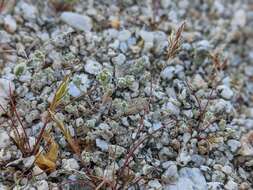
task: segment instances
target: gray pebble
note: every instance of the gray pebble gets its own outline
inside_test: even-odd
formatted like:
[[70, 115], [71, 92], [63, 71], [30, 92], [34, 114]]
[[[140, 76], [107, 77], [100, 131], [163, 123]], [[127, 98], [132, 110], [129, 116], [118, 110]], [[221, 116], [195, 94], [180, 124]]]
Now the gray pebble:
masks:
[[92, 22], [90, 18], [90, 17], [72, 12], [63, 12], [60, 17], [62, 21], [66, 23], [74, 28], [78, 30], [85, 31], [90, 31], [92, 28]]

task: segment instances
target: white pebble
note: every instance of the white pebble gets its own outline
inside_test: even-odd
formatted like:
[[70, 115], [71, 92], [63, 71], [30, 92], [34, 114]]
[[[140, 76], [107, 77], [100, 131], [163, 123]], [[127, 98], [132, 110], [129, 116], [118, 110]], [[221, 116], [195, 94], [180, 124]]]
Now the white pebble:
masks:
[[119, 32], [118, 37], [119, 41], [123, 42], [124, 41], [128, 40], [129, 39], [131, 35], [130, 31], [126, 30], [123, 30]]
[[171, 66], [169, 66], [165, 68], [161, 73], [161, 77], [164, 79], [170, 80], [174, 77], [175, 73], [175, 68]]
[[80, 167], [78, 163], [75, 159], [71, 158], [72, 159], [63, 159], [62, 162], [63, 168], [68, 171], [77, 170], [79, 170]]
[[99, 139], [96, 139], [96, 146], [98, 147], [103, 151], [107, 151], [109, 147], [107, 142], [103, 140]]
[[101, 64], [96, 61], [92, 60], [88, 60], [85, 65], [85, 71], [89, 73], [90, 74], [96, 75], [100, 73], [102, 69], [102, 68]]
[[229, 147], [232, 152], [236, 152], [241, 145], [242, 144], [238, 141], [233, 139], [229, 140], [228, 139], [227, 143]]
[[7, 132], [3, 130], [0, 130], [0, 149], [4, 148], [10, 145], [10, 140], [9, 136]]
[[153, 180], [152, 180], [148, 182], [149, 187], [156, 189], [162, 189], [162, 186], [157, 179]]
[[234, 14], [234, 16], [232, 20], [232, 26], [235, 27], [244, 27], [246, 25], [247, 19], [246, 12], [244, 10], [240, 9], [241, 10], [237, 10]]
[[83, 15], [71, 12], [63, 12], [60, 17], [62, 21], [66, 23], [74, 28], [78, 30], [85, 31], [90, 31], [92, 28], [92, 23], [90, 17]]
[[49, 190], [49, 186], [46, 180], [42, 180], [37, 182], [36, 183], [37, 190]]
[[16, 21], [15, 20], [11, 15], [7, 15], [4, 19], [4, 27], [6, 31], [10, 33], [14, 33], [16, 31], [17, 27]]
[[224, 85], [221, 85], [217, 87], [218, 92], [220, 93], [221, 97], [228, 100], [232, 98], [234, 93], [233, 92], [228, 86]]

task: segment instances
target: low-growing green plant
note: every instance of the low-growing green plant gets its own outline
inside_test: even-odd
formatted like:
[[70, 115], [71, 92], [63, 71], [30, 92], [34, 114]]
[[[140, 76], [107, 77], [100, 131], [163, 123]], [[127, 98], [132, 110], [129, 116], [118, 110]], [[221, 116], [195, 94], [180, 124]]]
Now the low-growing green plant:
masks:
[[[62, 99], [67, 94], [69, 80], [69, 76], [66, 76], [57, 89], [54, 96], [53, 100], [50, 105], [48, 109], [46, 118], [43, 126], [35, 140], [35, 145], [32, 147], [30, 143], [26, 129], [18, 112], [16, 107], [16, 103], [14, 95], [11, 90], [9, 90], [10, 100], [10, 109], [9, 113], [1, 104], [0, 107], [9, 117], [9, 123], [13, 131], [13, 135], [9, 135], [11, 136], [13, 141], [17, 146], [22, 153], [23, 157], [36, 156], [35, 164], [45, 171], [51, 171], [55, 170], [56, 166], [56, 162], [58, 154], [58, 145], [51, 136], [49, 131], [47, 130], [47, 126], [50, 121], [55, 121], [56, 125], [61, 131], [69, 144], [74, 153], [80, 156], [80, 148], [76, 142], [71, 136], [68, 130], [64, 126], [64, 125], [55, 115], [57, 109], [61, 103]], [[49, 147], [45, 154], [40, 151], [40, 145], [43, 140]]]

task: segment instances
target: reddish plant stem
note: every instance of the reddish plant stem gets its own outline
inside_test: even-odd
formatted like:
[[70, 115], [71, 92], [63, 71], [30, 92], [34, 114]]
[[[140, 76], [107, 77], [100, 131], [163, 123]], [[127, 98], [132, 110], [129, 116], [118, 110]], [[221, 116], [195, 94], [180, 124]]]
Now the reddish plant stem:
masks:
[[[123, 174], [123, 173], [128, 166], [130, 162], [130, 159], [133, 157], [134, 153], [146, 139], [150, 138], [151, 136], [165, 128], [166, 126], [163, 124], [161, 128], [154, 130], [152, 133], [145, 136], [141, 139], [135, 143], [133, 145], [130, 149], [128, 153], [125, 157], [125, 161], [123, 165], [119, 171], [119, 175], [117, 176], [121, 177]], [[115, 189], [116, 190], [118, 186], [119, 181], [118, 179], [113, 189]]]
[[0, 12], [2, 12], [4, 8], [5, 0], [1, 0], [0, 7]]
[[26, 132], [25, 127], [22, 122], [20, 117], [17, 111], [16, 106], [12, 98], [12, 94], [10, 94], [10, 96], [11, 108], [17, 119], [19, 123], [20, 124], [23, 131], [24, 132], [25, 140], [29, 150], [30, 153], [31, 151], [31, 147], [30, 145], [28, 136]]
[[[21, 137], [17, 128], [15, 124], [15, 121], [13, 120], [13, 116], [10, 116], [11, 124], [10, 125], [11, 127], [17, 135], [19, 140], [16, 141], [20, 142], [21, 142]], [[0, 107], [6, 114], [7, 112], [0, 103]], [[22, 154], [25, 154], [25, 150], [24, 152], [23, 147], [19, 147], [21, 150]], [[8, 123], [9, 123], [9, 122], [7, 119]], [[14, 142], [16, 143], [18, 142]]]
[[32, 154], [35, 155], [39, 146], [40, 142], [42, 141], [43, 135], [47, 126], [47, 125], [49, 122], [49, 118], [47, 118], [41, 130], [34, 146], [33, 151], [32, 149]]
[[204, 115], [206, 113], [208, 105], [209, 105], [211, 98], [212, 97], [214, 92], [221, 81], [222, 80], [218, 81], [217, 81], [211, 91], [208, 97], [207, 103], [206, 104], [200, 115], [199, 122], [198, 123], [198, 127], [199, 127], [201, 122], [203, 121]]
[[197, 127], [199, 127], [201, 122], [202, 122], [203, 119], [205, 114], [210, 101], [212, 94], [213, 96], [214, 89], [212, 89], [207, 101], [207, 102], [203, 110], [202, 112], [201, 110], [201, 114], [200, 114], [198, 123]]
[[192, 93], [192, 94], [196, 100], [199, 108], [201, 113], [202, 110], [202, 107], [199, 99], [196, 94], [192, 88], [189, 84], [187, 80], [185, 80], [187, 86]]

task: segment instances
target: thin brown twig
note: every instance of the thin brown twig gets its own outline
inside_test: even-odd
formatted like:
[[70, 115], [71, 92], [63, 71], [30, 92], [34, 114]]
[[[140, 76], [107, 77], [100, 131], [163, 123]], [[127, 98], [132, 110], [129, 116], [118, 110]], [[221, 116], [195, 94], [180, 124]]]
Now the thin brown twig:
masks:
[[[144, 107], [144, 115], [141, 116], [139, 124], [138, 130], [135, 137], [133, 143], [133, 147], [136, 144], [137, 140], [137, 138], [142, 130], [143, 130], [144, 126], [144, 119], [145, 115], [149, 113], [150, 109], [150, 104], [152, 103], [153, 93], [153, 78], [151, 75], [150, 89], [150, 93], [148, 102], [148, 106]], [[131, 150], [131, 147], [129, 151], [128, 150], [128, 154], [129, 156], [124, 160], [126, 160], [122, 168], [121, 169], [120, 174], [118, 176], [120, 177], [129, 163], [128, 163], [131, 156], [133, 156], [133, 154], [135, 150]], [[118, 177], [116, 181], [116, 182], [113, 188], [115, 190], [116, 190], [119, 182]], [[135, 148], [136, 150], [140, 144]], [[145, 140], [146, 139], [142, 140], [145, 141]], [[129, 173], [129, 170], [128, 171]]]
[[4, 8], [5, 2], [5, 0], [1, 0], [0, 7], [0, 12], [2, 12]]
[[9, 94], [10, 98], [11, 108], [16, 117], [18, 121], [21, 126], [22, 129], [24, 133], [25, 140], [29, 150], [28, 149], [29, 153], [31, 151], [31, 147], [30, 145], [28, 136], [26, 132], [25, 127], [23, 124], [23, 122], [22, 122], [20, 117], [17, 111], [16, 106], [13, 99], [13, 96], [10, 83], [9, 84]]
[[[165, 128], [167, 127], [163, 124], [160, 128], [153, 131], [152, 133], [145, 136], [134, 144], [132, 146], [128, 152], [125, 157], [125, 161], [123, 165], [119, 171], [118, 177], [122, 177], [123, 174], [126, 168], [129, 164], [131, 160], [129, 160], [133, 157], [134, 153], [143, 142], [152, 136], [156, 133], [164, 129]], [[117, 188], [119, 182], [118, 179], [115, 185], [114, 189], [118, 189]], [[170, 122], [173, 123], [173, 120]]]
[[202, 111], [202, 107], [200, 101], [195, 92], [190, 85], [187, 80], [187, 78], [185, 81], [187, 86], [196, 100], [198, 105], [198, 108], [200, 109], [200, 113]]
[[32, 149], [32, 154], [35, 155], [39, 147], [39, 145], [43, 138], [43, 135], [46, 129], [47, 125], [49, 122], [49, 118], [46, 118], [46, 120], [41, 130], [34, 146], [33, 151]]
[[[9, 116], [11, 121], [11, 124], [10, 125], [14, 132], [16, 138], [17, 137], [18, 139], [18, 140], [16, 139], [16, 141], [13, 139], [16, 144], [17, 144], [20, 149], [23, 155], [24, 153], [25, 155], [25, 150], [23, 150], [23, 147], [19, 147], [21, 146], [17, 143], [20, 142], [21, 142], [21, 137], [18, 130], [16, 125], [15, 124], [15, 120], [14, 122], [13, 116]], [[0, 103], [0, 107], [6, 114], [7, 112]], [[6, 121], [9, 123], [9, 120]]]

